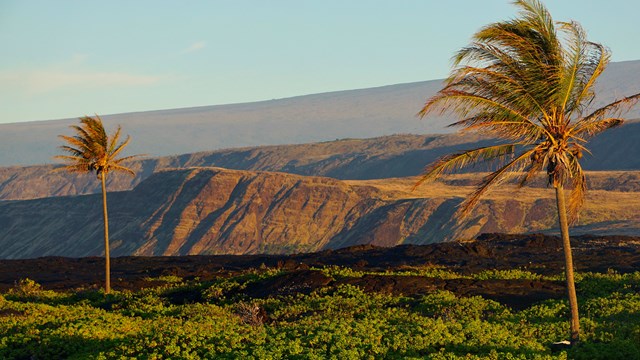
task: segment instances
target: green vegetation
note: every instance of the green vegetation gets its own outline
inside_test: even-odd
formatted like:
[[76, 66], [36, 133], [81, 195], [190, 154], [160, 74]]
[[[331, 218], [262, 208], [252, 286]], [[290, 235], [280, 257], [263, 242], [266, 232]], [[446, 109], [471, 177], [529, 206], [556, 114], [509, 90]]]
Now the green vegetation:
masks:
[[[152, 279], [162, 285], [134, 292], [129, 291], [75, 290], [67, 293], [44, 290], [29, 278], [18, 282], [14, 288], [0, 295], [0, 351], [1, 359], [286, 359], [633, 359], [640, 358], [640, 272], [628, 274], [608, 273], [577, 273], [576, 281], [584, 315], [581, 319], [582, 343], [569, 349], [552, 352], [549, 344], [565, 339], [570, 325], [564, 320], [570, 313], [565, 300], [545, 300], [519, 311], [479, 296], [460, 297], [446, 290], [408, 297], [366, 292], [351, 285], [329, 286], [310, 293], [258, 299], [250, 299], [240, 291], [253, 283], [281, 276], [282, 270], [263, 268], [207, 282], [197, 280], [185, 281], [174, 276]], [[477, 279], [542, 279], [540, 275], [521, 270], [485, 271], [475, 274], [460, 274], [445, 268], [426, 267], [380, 272], [375, 274], [433, 276], [445, 279], [462, 278]], [[318, 270], [335, 279], [364, 276], [364, 272], [333, 266]]]

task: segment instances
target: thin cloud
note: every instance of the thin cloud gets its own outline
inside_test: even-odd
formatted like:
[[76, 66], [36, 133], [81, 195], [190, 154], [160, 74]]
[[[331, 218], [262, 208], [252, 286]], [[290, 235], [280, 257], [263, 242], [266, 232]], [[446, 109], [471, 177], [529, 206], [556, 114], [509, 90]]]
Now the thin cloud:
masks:
[[9, 86], [20, 89], [32, 94], [48, 92], [68, 87], [92, 88], [99, 87], [115, 87], [146, 86], [155, 84], [167, 78], [160, 76], [143, 75], [119, 72], [79, 71], [77, 72], [65, 70], [47, 70], [39, 71], [35, 71], [11, 72], [5, 71], [0, 73], [0, 81], [4, 82], [3, 86]]
[[206, 42], [204, 41], [199, 41], [192, 44], [186, 49], [182, 52], [185, 53], [189, 53], [201, 50], [205, 48], [206, 46]]
[[74, 53], [69, 62], [70, 64], [75, 66], [85, 64], [87, 61], [89, 57], [89, 55], [88, 54], [78, 53]]

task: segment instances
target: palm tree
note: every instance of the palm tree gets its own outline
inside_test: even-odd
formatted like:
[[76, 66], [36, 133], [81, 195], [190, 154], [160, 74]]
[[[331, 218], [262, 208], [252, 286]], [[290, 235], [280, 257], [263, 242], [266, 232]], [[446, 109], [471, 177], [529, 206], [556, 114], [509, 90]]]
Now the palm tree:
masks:
[[110, 268], [109, 235], [106, 186], [106, 175], [112, 171], [123, 171], [135, 177], [135, 172], [121, 164], [140, 155], [117, 158], [130, 141], [129, 135], [124, 141], [119, 142], [121, 131], [120, 125], [112, 135], [108, 136], [104, 128], [100, 116], [91, 117], [87, 116], [80, 118], [80, 125], [69, 126], [76, 132], [74, 136], [59, 135], [67, 144], [59, 148], [70, 155], [57, 155], [55, 158], [64, 161], [66, 165], [55, 170], [65, 170], [72, 173], [96, 172], [98, 178], [101, 182], [102, 191], [104, 227], [105, 265], [106, 274], [105, 281], [105, 293], [109, 293], [111, 289], [110, 282]]
[[[518, 0], [513, 3], [520, 8], [520, 16], [512, 20], [490, 24], [481, 29], [473, 36], [471, 44], [457, 52], [453, 59], [453, 69], [443, 88], [426, 102], [418, 115], [422, 117], [434, 112], [442, 113], [450, 112], [462, 118], [449, 126], [461, 126], [465, 130], [496, 136], [503, 141], [499, 144], [448, 155], [429, 165], [416, 185], [436, 178], [442, 174], [458, 170], [468, 165], [487, 162], [498, 162], [493, 172], [486, 176], [478, 187], [460, 206], [456, 215], [460, 219], [467, 215], [487, 191], [510, 176], [519, 176], [521, 187], [537, 173], [545, 170], [550, 185], [554, 187], [564, 252], [566, 281], [571, 315], [570, 327], [572, 344], [579, 340], [579, 315], [574, 280], [572, 255], [568, 228], [569, 222], [575, 222], [585, 197], [586, 179], [580, 163], [588, 139], [605, 130], [623, 123], [619, 113], [636, 103], [640, 94], [623, 98], [596, 110], [590, 107], [595, 96], [594, 84], [609, 62], [610, 52], [600, 44], [587, 41], [584, 29], [576, 22], [554, 22], [546, 7], [538, 0]], [[571, 186], [568, 210], [565, 202], [564, 185]]]

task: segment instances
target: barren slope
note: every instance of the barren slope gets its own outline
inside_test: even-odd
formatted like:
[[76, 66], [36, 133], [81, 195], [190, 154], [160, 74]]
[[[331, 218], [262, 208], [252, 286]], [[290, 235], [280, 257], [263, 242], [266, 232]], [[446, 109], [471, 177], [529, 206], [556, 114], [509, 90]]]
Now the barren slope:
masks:
[[[310, 144], [271, 146], [223, 150], [141, 160], [130, 165], [138, 173], [134, 179], [126, 175], [109, 176], [109, 189], [117, 191], [130, 189], [153, 173], [163, 169], [198, 166], [212, 166], [243, 170], [277, 171], [314, 176], [326, 176], [341, 179], [369, 179], [411, 176], [419, 174], [427, 164], [445, 154], [490, 144], [494, 141], [474, 135], [448, 134], [444, 135], [399, 135], [368, 139], [352, 139]], [[51, 173], [52, 166], [0, 167], [0, 199], [26, 199], [56, 196], [97, 193], [101, 187], [93, 175], [71, 175], [63, 173]], [[588, 145], [593, 154], [584, 158], [584, 168], [588, 170], [640, 170], [640, 122], [635, 121], [608, 131], [593, 139]], [[628, 180], [629, 186], [638, 186], [637, 178]]]
[[[329, 178], [307, 177], [282, 173], [255, 172], [209, 168], [192, 168], [156, 173], [131, 191], [111, 193], [109, 199], [112, 251], [113, 256], [135, 255], [233, 254], [306, 252], [363, 244], [390, 246], [406, 243], [423, 244], [463, 238], [472, 238], [481, 233], [492, 232], [516, 233], [553, 230], [557, 221], [553, 209], [553, 192], [542, 187], [526, 188], [514, 195], [514, 188], [503, 189], [490, 194], [479, 205], [467, 223], [458, 226], [451, 220], [456, 206], [472, 188], [464, 184], [470, 175], [454, 176], [446, 181], [423, 186], [414, 192], [409, 191], [415, 180], [410, 178], [361, 181], [342, 181]], [[34, 200], [0, 202], [0, 258], [29, 258], [48, 255], [75, 256], [98, 255], [102, 253], [101, 199], [99, 195], [87, 195], [49, 198]], [[640, 195], [634, 191], [618, 191], [592, 190], [577, 231], [640, 235]]]

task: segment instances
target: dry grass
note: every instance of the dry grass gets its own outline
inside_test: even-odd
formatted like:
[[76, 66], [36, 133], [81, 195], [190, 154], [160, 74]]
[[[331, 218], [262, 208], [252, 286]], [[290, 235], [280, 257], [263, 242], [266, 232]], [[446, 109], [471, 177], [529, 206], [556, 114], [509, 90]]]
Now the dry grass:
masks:
[[[485, 174], [481, 173], [470, 173], [443, 176], [441, 180], [430, 183], [424, 184], [413, 190], [418, 177], [366, 180], [351, 180], [346, 182], [353, 186], [367, 186], [379, 189], [382, 200], [390, 200], [424, 198], [447, 198], [458, 197], [463, 198], [471, 194], [477, 184]], [[640, 221], [640, 193], [635, 191], [597, 190], [587, 190], [586, 204], [581, 213], [581, 223], [586, 222], [591, 223], [621, 220], [622, 219]], [[550, 188], [544, 187], [544, 178], [542, 177], [531, 185], [520, 188], [513, 184], [506, 184], [487, 193], [484, 199], [489, 200], [504, 201], [512, 199], [532, 203], [540, 199], [550, 199], [555, 201], [555, 192]], [[626, 177], [639, 175], [638, 172], [616, 172], [588, 172], [587, 177], [592, 179], [595, 184], [607, 184], [615, 190], [617, 180]]]

